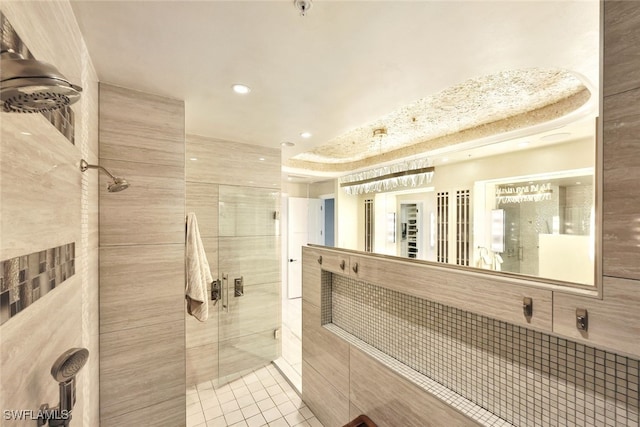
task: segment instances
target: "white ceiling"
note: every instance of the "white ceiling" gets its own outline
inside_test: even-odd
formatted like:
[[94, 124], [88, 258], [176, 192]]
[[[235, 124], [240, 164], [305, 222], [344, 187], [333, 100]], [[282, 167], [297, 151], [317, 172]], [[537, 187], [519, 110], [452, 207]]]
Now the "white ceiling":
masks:
[[[508, 70], [537, 67], [567, 69], [582, 75], [592, 93], [598, 94], [599, 0], [518, 1], [344, 1], [316, 0], [307, 16], [300, 17], [291, 0], [229, 1], [71, 1], [100, 81], [185, 100], [187, 133], [279, 148], [282, 141], [293, 141], [297, 146], [283, 149], [284, 159], [313, 148], [364, 124], [373, 121], [398, 108], [469, 79]], [[239, 96], [230, 89], [233, 83], [245, 83], [253, 89], [249, 95]], [[303, 130], [314, 134], [307, 141], [299, 136]]]

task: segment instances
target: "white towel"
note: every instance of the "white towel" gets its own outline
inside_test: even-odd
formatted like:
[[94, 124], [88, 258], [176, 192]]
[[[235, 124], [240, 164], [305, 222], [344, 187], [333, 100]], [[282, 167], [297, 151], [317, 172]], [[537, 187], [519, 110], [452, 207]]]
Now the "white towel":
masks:
[[187, 218], [187, 235], [186, 239], [187, 275], [186, 288], [187, 312], [202, 322], [206, 321], [208, 317], [208, 294], [207, 285], [213, 281], [210, 269], [200, 235], [196, 217], [194, 213], [188, 213]]

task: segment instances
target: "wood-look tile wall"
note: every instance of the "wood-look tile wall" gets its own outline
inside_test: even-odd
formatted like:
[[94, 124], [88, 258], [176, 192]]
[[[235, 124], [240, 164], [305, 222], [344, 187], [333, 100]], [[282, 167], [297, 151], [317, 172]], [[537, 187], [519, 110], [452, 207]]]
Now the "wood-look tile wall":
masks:
[[[603, 84], [602, 117], [603, 138], [602, 145], [603, 159], [602, 194], [602, 270], [603, 274], [601, 300], [567, 294], [554, 293], [553, 331], [592, 345], [599, 345], [640, 357], [640, 343], [637, 338], [640, 331], [640, 319], [636, 307], [640, 290], [640, 251], [638, 225], [640, 218], [640, 187], [636, 184], [640, 173], [640, 145], [637, 140], [640, 126], [640, 116], [637, 112], [640, 96], [640, 9], [640, 2], [606, 0], [603, 4]], [[588, 333], [581, 333], [575, 329], [575, 312], [577, 308], [588, 309], [590, 327]]]
[[[122, 192], [110, 193], [106, 190], [108, 177], [100, 175], [100, 379], [100, 426], [135, 425], [144, 413], [154, 418], [154, 425], [172, 427], [185, 425], [185, 307], [184, 299], [185, 169], [184, 102], [100, 83], [100, 164], [129, 182], [130, 187]], [[156, 415], [158, 410], [164, 411], [166, 417]]]
[[[213, 277], [220, 278], [222, 273], [229, 273], [230, 280], [241, 275], [244, 279], [245, 292], [243, 297], [229, 299], [229, 311], [221, 311], [221, 303], [209, 302], [209, 320], [201, 323], [188, 315], [186, 321], [187, 363], [187, 385], [209, 380], [225, 381], [237, 373], [274, 360], [280, 353], [279, 341], [274, 339], [273, 330], [280, 326], [280, 235], [273, 217], [273, 212], [279, 209], [280, 173], [280, 150], [191, 135], [187, 135], [186, 192], [187, 212], [195, 212]], [[265, 206], [273, 206], [268, 211]]]
[[[85, 347], [91, 355], [77, 377], [77, 400], [73, 415], [74, 425], [99, 426], [99, 403], [98, 240], [98, 178], [96, 173], [80, 173], [79, 166], [81, 157], [94, 164], [98, 161], [98, 104], [97, 77], [70, 5], [66, 2], [0, 2], [0, 10], [34, 57], [52, 64], [72, 82], [84, 88], [80, 100], [71, 107], [75, 117], [75, 146], [41, 114], [2, 114], [0, 124], [0, 261], [73, 242], [75, 246], [75, 274], [62, 285], [50, 291], [0, 327], [0, 409], [37, 410], [42, 403], [57, 405], [59, 397], [58, 384], [50, 375], [52, 365], [61, 354], [72, 347]], [[2, 420], [3, 425], [21, 425], [26, 422]]]
[[637, 181], [640, 176], [640, 144], [638, 144], [638, 133], [640, 126], [639, 100], [640, 96], [640, 3], [633, 1], [614, 1], [606, 0], [604, 4], [604, 48], [603, 89], [604, 96], [603, 115], [603, 224], [603, 270], [604, 276], [640, 280], [640, 234], [638, 225], [640, 221], [640, 186]]

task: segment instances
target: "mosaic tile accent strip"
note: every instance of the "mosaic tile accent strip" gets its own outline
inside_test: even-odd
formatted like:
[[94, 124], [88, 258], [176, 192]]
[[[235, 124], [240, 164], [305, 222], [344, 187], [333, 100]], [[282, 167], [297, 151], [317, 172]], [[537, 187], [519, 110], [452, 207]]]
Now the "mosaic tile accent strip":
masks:
[[53, 289], [75, 274], [75, 242], [61, 246], [6, 260], [0, 262], [0, 326]]
[[[7, 50], [11, 49], [17, 53], [21, 54], [26, 59], [36, 59], [25, 45], [9, 22], [5, 15], [0, 10], [0, 50]], [[73, 111], [69, 106], [52, 111], [49, 111], [40, 113], [68, 140], [75, 145], [75, 120]]]
[[[410, 373], [401, 374], [411, 380], [417, 373], [429, 378], [454, 393], [515, 426], [639, 426], [639, 361], [564, 339], [372, 285], [340, 275], [323, 272], [322, 282], [323, 324], [330, 323], [406, 366]], [[327, 310], [328, 294], [332, 300]], [[464, 406], [453, 405], [464, 411]]]

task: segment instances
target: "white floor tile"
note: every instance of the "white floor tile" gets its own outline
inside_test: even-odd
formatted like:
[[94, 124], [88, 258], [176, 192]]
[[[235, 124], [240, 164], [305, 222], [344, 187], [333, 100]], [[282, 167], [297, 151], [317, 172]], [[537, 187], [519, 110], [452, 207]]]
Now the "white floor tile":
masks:
[[232, 392], [232, 390], [229, 384], [226, 384], [216, 388], [213, 389], [219, 394], [222, 393]]
[[306, 419], [311, 418], [314, 416], [310, 409], [309, 408], [305, 406], [305, 407], [300, 408], [299, 411], [303, 416]]
[[283, 391], [280, 386], [276, 384], [266, 388], [266, 389], [270, 396], [273, 396], [282, 393]]
[[217, 392], [212, 389], [205, 389], [198, 392], [198, 396], [201, 401], [208, 400], [209, 400], [216, 397], [216, 393]]
[[251, 373], [246, 375], [242, 378], [245, 384], [247, 384], [247, 385], [251, 383], [258, 382], [259, 380], [255, 373]]
[[269, 422], [270, 422], [277, 419], [282, 417], [282, 415], [276, 407], [275, 407], [273, 408], [272, 408], [262, 412], [262, 414], [268, 423]]
[[277, 382], [273, 377], [269, 377], [261, 380], [262, 384], [266, 387], [268, 387], [272, 385], [276, 385], [277, 383]]
[[201, 411], [197, 413], [192, 415], [187, 415], [187, 427], [194, 427], [199, 425], [205, 423], [205, 420], [204, 415]]
[[[296, 412], [297, 412], [297, 409], [291, 402], [287, 401], [287, 402], [277, 405], [278, 409], [285, 417], [286, 419], [286, 415]], [[304, 419], [305, 418], [301, 419], [304, 420]]]
[[245, 386], [243, 384], [243, 386], [233, 390], [234, 395], [238, 398], [242, 396], [244, 396], [251, 393], [249, 389]]
[[256, 402], [270, 397], [268, 393], [265, 389], [261, 389], [252, 393], [252, 396], [253, 398]]
[[186, 397], [187, 407], [187, 427], [260, 427], [264, 426], [277, 427], [323, 427], [287, 381], [273, 365], [268, 365], [220, 387], [214, 388], [214, 381], [206, 381], [188, 389]]
[[247, 386], [247, 387], [252, 393], [257, 391], [264, 390], [265, 388], [263, 384], [259, 381], [255, 381], [257, 382], [249, 383]]
[[226, 414], [239, 410], [240, 408], [237, 402], [237, 401], [234, 400], [220, 405], [224, 414], [226, 415]]
[[223, 416], [223, 412], [221, 407], [217, 405], [210, 408], [208, 408], [204, 410], [204, 414], [205, 418], [207, 421], [215, 419], [221, 416]]
[[206, 410], [213, 407], [218, 407], [220, 406], [219, 402], [216, 397], [206, 400], [201, 400], [200, 402], [203, 409], [204, 410]]
[[249, 427], [260, 427], [266, 425], [266, 421], [262, 414], [259, 413], [245, 420], [248, 426]]
[[257, 404], [261, 411], [263, 412], [276, 406], [272, 399], [268, 398], [257, 402]]
[[239, 422], [244, 420], [244, 416], [240, 410], [238, 410], [231, 412], [223, 414], [228, 425], [232, 425]]
[[306, 418], [302, 412], [300, 411], [296, 411], [285, 416], [285, 419], [288, 421], [291, 426], [296, 425], [306, 420]]
[[270, 427], [289, 427], [289, 425], [285, 419], [283, 418], [279, 418], [275, 420], [268, 424], [269, 426]]
[[279, 405], [286, 402], [289, 402], [290, 400], [286, 394], [282, 393], [276, 395], [271, 397], [271, 398], [277, 406], [278, 405]]
[[240, 409], [241, 410], [245, 419], [251, 418], [257, 414], [261, 413], [261, 412], [260, 408], [255, 404], [253, 404]]
[[207, 423], [207, 427], [227, 427], [227, 424], [225, 419], [224, 416], [222, 416], [212, 420], [208, 420]]
[[235, 395], [231, 392], [228, 392], [224, 393], [219, 393], [217, 394], [217, 398], [221, 405], [228, 402], [236, 400], [236, 399]]
[[198, 401], [191, 404], [187, 405], [186, 410], [186, 414], [189, 415], [193, 415], [199, 412], [202, 412], [202, 408], [200, 402]]
[[251, 394], [250, 394], [243, 396], [239, 397], [236, 399], [240, 408], [242, 408], [255, 403], [255, 401]]
[[188, 408], [189, 406], [200, 402], [200, 399], [197, 393], [193, 394], [187, 394], [186, 397], [186, 404]]

